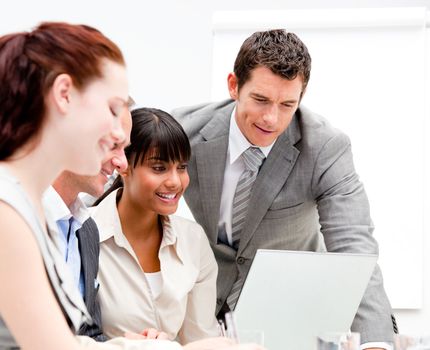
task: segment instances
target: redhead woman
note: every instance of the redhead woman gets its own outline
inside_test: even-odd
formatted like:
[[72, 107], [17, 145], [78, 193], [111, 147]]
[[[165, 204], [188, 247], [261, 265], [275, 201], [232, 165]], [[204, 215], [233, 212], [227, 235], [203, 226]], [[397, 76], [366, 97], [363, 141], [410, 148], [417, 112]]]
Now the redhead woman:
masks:
[[83, 302], [75, 288], [71, 288], [70, 280], [59, 255], [47, 232], [41, 201], [42, 194], [63, 169], [83, 174], [95, 174], [99, 172], [102, 160], [115, 143], [123, 141], [124, 133], [118, 121], [118, 115], [125, 106], [128, 98], [128, 87], [123, 56], [117, 46], [97, 30], [87, 26], [58, 23], [44, 23], [30, 32], [11, 34], [0, 37], [0, 139], [0, 279], [0, 348], [47, 349], [77, 349], [78, 345], [70, 329], [77, 330], [83, 321], [91, 322]]

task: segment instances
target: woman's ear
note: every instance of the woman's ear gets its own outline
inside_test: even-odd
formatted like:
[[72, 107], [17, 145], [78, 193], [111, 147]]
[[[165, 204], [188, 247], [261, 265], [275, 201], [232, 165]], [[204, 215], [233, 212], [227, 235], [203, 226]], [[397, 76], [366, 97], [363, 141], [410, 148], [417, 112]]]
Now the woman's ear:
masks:
[[70, 107], [71, 98], [73, 86], [73, 82], [71, 76], [68, 74], [63, 73], [58, 75], [55, 79], [51, 88], [50, 92], [49, 97], [52, 103], [61, 114], [66, 114]]

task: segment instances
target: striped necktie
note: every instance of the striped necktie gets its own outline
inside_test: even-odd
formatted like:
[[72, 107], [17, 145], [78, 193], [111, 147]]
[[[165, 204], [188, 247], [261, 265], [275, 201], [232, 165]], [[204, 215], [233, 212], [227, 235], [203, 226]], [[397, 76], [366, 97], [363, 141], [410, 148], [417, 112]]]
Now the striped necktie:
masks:
[[239, 245], [241, 231], [246, 218], [251, 191], [253, 185], [257, 177], [258, 171], [265, 156], [259, 148], [254, 147], [250, 147], [241, 154], [245, 164], [245, 169], [241, 175], [238, 182], [233, 200], [232, 213], [232, 247], [237, 250]]
[[[255, 147], [249, 147], [242, 155], [245, 165], [245, 169], [239, 179], [233, 201], [232, 218], [232, 247], [237, 250], [239, 246], [241, 232], [246, 218], [252, 187], [256, 179], [260, 167], [265, 157], [261, 150]], [[243, 282], [239, 274], [227, 298], [227, 303], [231, 311], [234, 310]]]

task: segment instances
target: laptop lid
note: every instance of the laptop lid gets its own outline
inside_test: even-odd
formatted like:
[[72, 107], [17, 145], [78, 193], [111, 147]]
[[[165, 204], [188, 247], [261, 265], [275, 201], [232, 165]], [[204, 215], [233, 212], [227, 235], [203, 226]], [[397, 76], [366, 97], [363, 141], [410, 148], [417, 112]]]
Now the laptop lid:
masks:
[[239, 330], [264, 330], [264, 346], [271, 350], [291, 349], [298, 350], [308, 350], [316, 348], [316, 336], [327, 331], [348, 331], [350, 327], [375, 266], [378, 256], [364, 254], [313, 252], [258, 249], [240, 294], [235, 311], [237, 326]]

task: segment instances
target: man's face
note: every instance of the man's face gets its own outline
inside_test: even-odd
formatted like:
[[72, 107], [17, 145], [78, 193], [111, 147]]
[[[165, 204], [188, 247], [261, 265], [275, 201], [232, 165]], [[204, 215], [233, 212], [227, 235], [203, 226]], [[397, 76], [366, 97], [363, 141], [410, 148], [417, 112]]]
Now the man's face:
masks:
[[236, 77], [232, 72], [228, 77], [228, 86], [230, 95], [236, 102], [236, 109], [235, 116], [237, 124], [242, 133], [252, 145], [263, 147], [271, 145], [277, 138], [280, 134], [284, 132], [292, 120], [293, 116], [299, 105], [303, 89], [303, 82], [301, 77], [299, 76], [292, 80], [286, 79], [274, 74], [271, 70], [265, 67], [257, 67], [251, 71], [249, 80], [238, 91], [238, 82]]
[[124, 151], [125, 147], [129, 145], [130, 141], [130, 136], [132, 125], [131, 115], [128, 109], [125, 107], [120, 116], [122, 127], [127, 138], [120, 144], [116, 144], [113, 149], [109, 152], [102, 165], [100, 173], [94, 176], [79, 176], [79, 182], [80, 192], [84, 192], [96, 197], [101, 196], [104, 192], [104, 188], [109, 178], [109, 176], [113, 174], [114, 170], [121, 172], [127, 170], [128, 163]]

